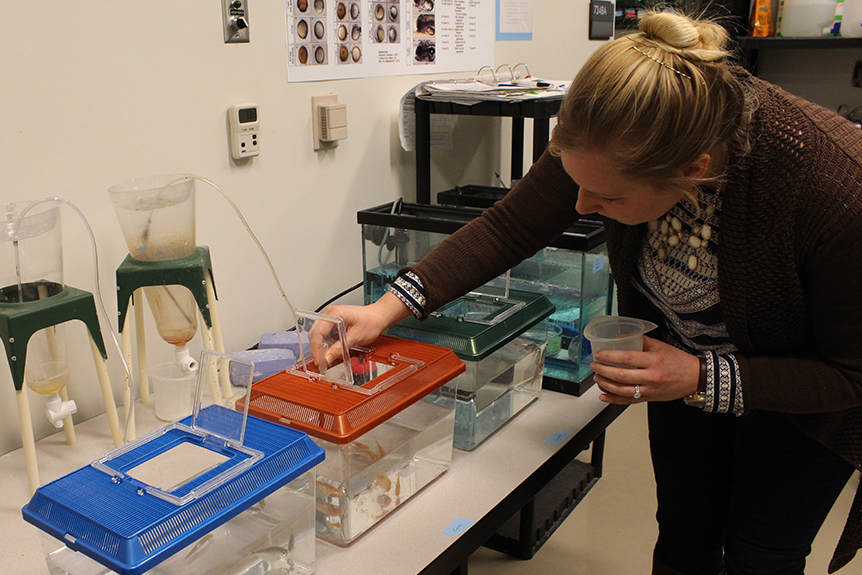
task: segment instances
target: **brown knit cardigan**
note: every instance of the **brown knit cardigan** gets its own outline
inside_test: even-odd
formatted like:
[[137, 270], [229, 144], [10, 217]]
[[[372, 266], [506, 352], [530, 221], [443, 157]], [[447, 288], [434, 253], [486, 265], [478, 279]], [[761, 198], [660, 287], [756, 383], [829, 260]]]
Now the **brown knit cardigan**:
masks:
[[[731, 339], [737, 348], [745, 408], [789, 413], [796, 424], [857, 468], [862, 470], [862, 130], [831, 111], [791, 95], [770, 84], [743, 73], [759, 100], [750, 127], [751, 151], [742, 157], [734, 156], [723, 195], [719, 257], [719, 287], [724, 319]], [[412, 268], [425, 283], [428, 312], [493, 278], [550, 243], [579, 217], [574, 208], [578, 189], [559, 161], [546, 152], [513, 191], [479, 218], [453, 235]], [[628, 226], [609, 220], [606, 224], [609, 259], [616, 283], [620, 314], [658, 320], [658, 313], [633, 286], [632, 278], [646, 233], [646, 225]], [[862, 492], [860, 488], [829, 568], [830, 574], [849, 562], [862, 545]]]

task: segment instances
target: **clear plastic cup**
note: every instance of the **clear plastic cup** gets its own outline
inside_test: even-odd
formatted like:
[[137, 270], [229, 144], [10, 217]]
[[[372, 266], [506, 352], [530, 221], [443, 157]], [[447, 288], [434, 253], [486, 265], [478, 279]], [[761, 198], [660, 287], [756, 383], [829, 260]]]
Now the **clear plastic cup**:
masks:
[[149, 377], [153, 387], [155, 417], [163, 421], [172, 422], [192, 414], [192, 399], [193, 385], [197, 377], [197, 371], [185, 373], [174, 363], [167, 363], [156, 366], [148, 367], [144, 371]]
[[643, 347], [643, 335], [658, 326], [651, 322], [635, 318], [615, 316], [600, 316], [591, 320], [584, 330], [584, 337], [590, 341], [592, 351], [611, 350], [642, 351]]

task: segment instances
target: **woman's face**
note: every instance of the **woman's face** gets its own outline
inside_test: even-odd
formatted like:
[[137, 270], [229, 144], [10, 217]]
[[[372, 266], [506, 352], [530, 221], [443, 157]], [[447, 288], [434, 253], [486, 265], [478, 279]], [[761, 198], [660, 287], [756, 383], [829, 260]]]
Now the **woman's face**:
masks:
[[636, 225], [660, 218], [683, 197], [682, 191], [674, 189], [661, 189], [647, 183], [621, 175], [610, 164], [603, 153], [585, 153], [563, 150], [560, 157], [565, 170], [580, 187], [576, 210], [582, 215], [596, 213], [627, 225]]

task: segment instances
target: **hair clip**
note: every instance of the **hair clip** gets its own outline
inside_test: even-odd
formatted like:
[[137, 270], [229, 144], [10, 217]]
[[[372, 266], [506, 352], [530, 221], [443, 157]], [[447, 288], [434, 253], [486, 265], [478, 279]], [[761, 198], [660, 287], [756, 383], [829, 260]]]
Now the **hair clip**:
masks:
[[631, 48], [635, 50], [650, 59], [662, 66], [676, 73], [677, 74], [690, 80], [693, 80], [692, 77], [659, 60], [643, 51], [636, 46], [632, 44]]

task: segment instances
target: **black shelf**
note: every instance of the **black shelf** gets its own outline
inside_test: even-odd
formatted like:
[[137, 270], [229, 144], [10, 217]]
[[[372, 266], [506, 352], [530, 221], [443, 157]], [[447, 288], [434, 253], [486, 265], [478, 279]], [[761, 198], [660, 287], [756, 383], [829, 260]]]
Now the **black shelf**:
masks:
[[511, 180], [517, 180], [523, 176], [524, 118], [533, 118], [533, 162], [537, 161], [547, 146], [550, 135], [550, 118], [556, 116], [562, 103], [563, 94], [552, 96], [512, 102], [487, 101], [471, 105], [442, 101], [417, 98], [415, 103], [416, 167], [416, 202], [422, 204], [431, 204], [430, 114], [468, 115], [512, 117]]
[[830, 49], [845, 48], [862, 48], [862, 38], [820, 37], [758, 37], [747, 36], [735, 38], [736, 42], [744, 50], [759, 49], [819, 49], [826, 48]]

